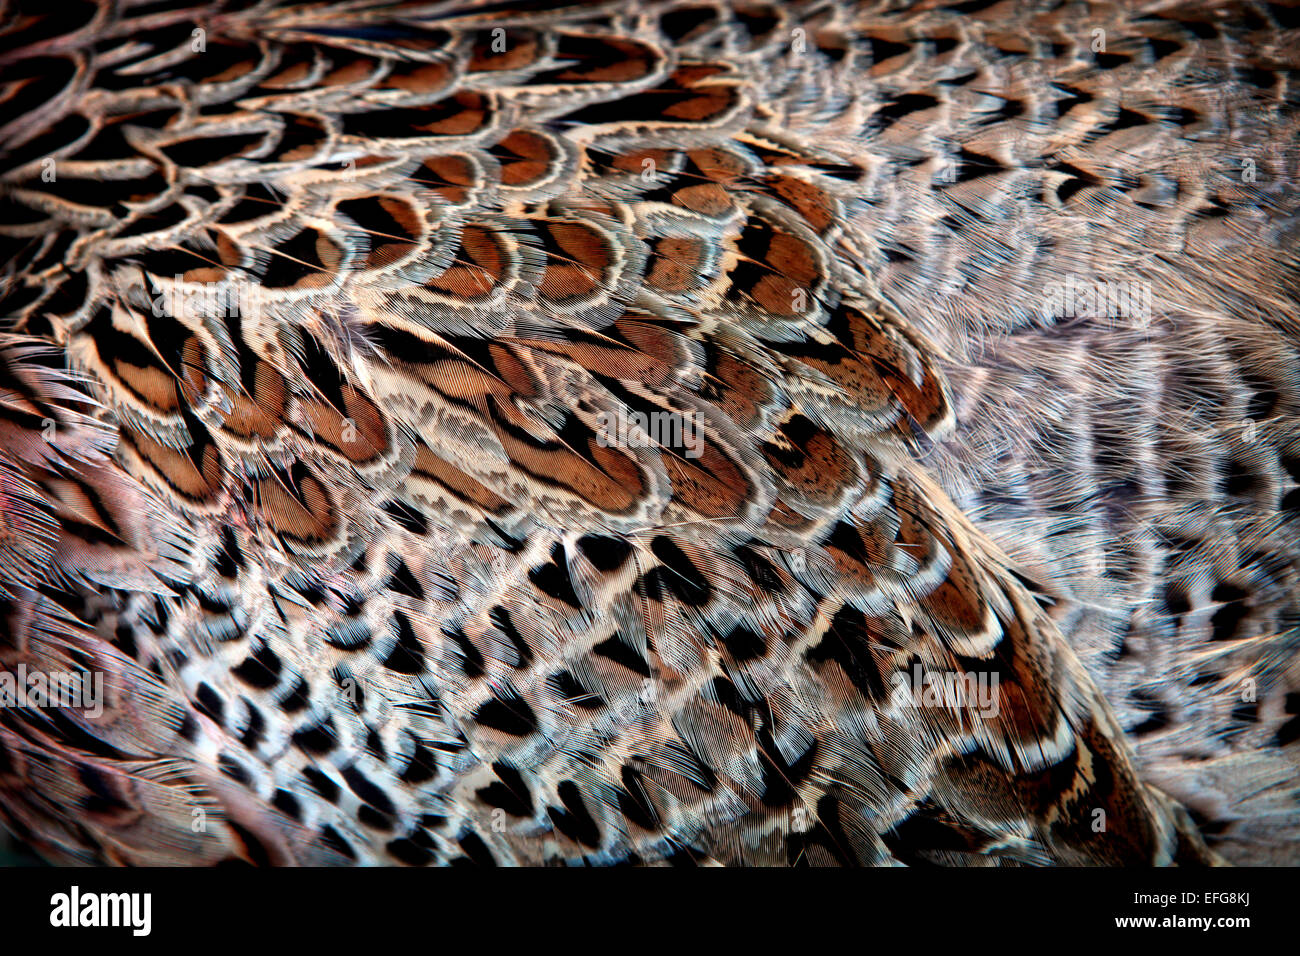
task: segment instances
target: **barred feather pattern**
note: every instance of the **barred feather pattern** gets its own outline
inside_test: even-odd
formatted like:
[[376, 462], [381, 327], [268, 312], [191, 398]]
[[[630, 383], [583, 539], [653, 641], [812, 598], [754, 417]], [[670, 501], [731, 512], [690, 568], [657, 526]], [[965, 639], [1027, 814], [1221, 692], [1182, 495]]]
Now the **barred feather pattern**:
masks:
[[[53, 12], [20, 2], [0, 7], [0, 317], [0, 661], [6, 669], [104, 674], [104, 711], [0, 708], [0, 822], [58, 862], [944, 864], [1295, 862], [1300, 694], [1300, 345], [1296, 325], [1298, 14], [1289, 3], [731, 3], [230, 2], [175, 6], [118, 0]], [[1070, 302], [1078, 280], [1136, 291], [1118, 311]], [[978, 675], [990, 698], [922, 693], [956, 676]]]

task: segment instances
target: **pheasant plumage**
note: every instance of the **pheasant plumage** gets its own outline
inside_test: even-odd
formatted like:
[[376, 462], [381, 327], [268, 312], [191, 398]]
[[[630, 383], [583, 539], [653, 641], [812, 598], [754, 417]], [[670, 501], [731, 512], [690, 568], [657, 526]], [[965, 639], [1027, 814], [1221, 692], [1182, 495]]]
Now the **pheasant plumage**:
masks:
[[0, 309], [0, 662], [7, 671], [103, 674], [103, 714], [55, 706], [0, 708], [0, 822], [47, 858], [73, 862], [710, 862], [742, 864], [1294, 862], [1300, 706], [1300, 337], [1297, 333], [1299, 15], [1289, 3], [910, 3], [213, 2], [190, 7], [122, 1], [62, 8], [11, 2], [0, 19], [0, 233], [7, 263]]

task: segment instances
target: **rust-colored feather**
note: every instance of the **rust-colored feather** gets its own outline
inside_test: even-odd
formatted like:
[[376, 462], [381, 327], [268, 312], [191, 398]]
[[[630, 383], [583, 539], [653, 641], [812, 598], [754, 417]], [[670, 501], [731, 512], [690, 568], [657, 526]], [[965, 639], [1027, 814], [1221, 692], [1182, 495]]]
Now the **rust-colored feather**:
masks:
[[634, 4], [267, 3], [169, 8], [103, 2], [74, 18], [17, 2], [0, 15], [0, 648], [4, 672], [102, 674], [102, 708], [0, 707], [0, 823], [50, 859], [83, 862], [591, 862], [1117, 864], [1295, 861], [1300, 624], [1300, 339], [1296, 323], [1296, 19], [1285, 4], [999, 6], [997, 20], [958, 3], [654, 1]]

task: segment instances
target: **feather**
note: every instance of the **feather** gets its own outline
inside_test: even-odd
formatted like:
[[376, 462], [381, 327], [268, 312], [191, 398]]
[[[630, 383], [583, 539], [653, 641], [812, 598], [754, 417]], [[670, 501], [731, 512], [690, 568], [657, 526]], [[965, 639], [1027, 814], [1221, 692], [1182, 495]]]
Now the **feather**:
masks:
[[74, 862], [443, 863], [672, 862], [803, 865], [1295, 862], [1300, 626], [1300, 340], [1297, 336], [1296, 50], [1280, 7], [1112, 5], [1089, 13], [1010, 10], [998, 21], [931, 5], [795, 2], [758, 15], [743, 3], [385, 3], [89, 4], [79, 20], [19, 4], [0, 27], [0, 674], [104, 674], [103, 710], [0, 707], [0, 822], [49, 859]]

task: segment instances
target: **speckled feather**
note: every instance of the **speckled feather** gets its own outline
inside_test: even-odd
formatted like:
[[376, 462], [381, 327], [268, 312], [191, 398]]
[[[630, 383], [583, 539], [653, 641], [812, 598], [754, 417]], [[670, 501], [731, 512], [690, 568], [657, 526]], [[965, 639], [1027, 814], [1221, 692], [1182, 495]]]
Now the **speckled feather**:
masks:
[[[0, 663], [105, 674], [106, 711], [0, 709], [0, 821], [44, 856], [66, 862], [892, 864], [1295, 862], [1300, 682], [1300, 343], [1296, 322], [1297, 9], [1286, 4], [1058, 3], [247, 3], [167, 4], [5, 5], [0, 23], [0, 322]], [[1140, 289], [1148, 309], [1101, 317], [1050, 302], [1073, 279]], [[976, 674], [994, 682], [992, 700], [913, 701], [897, 687], [915, 675]]]

